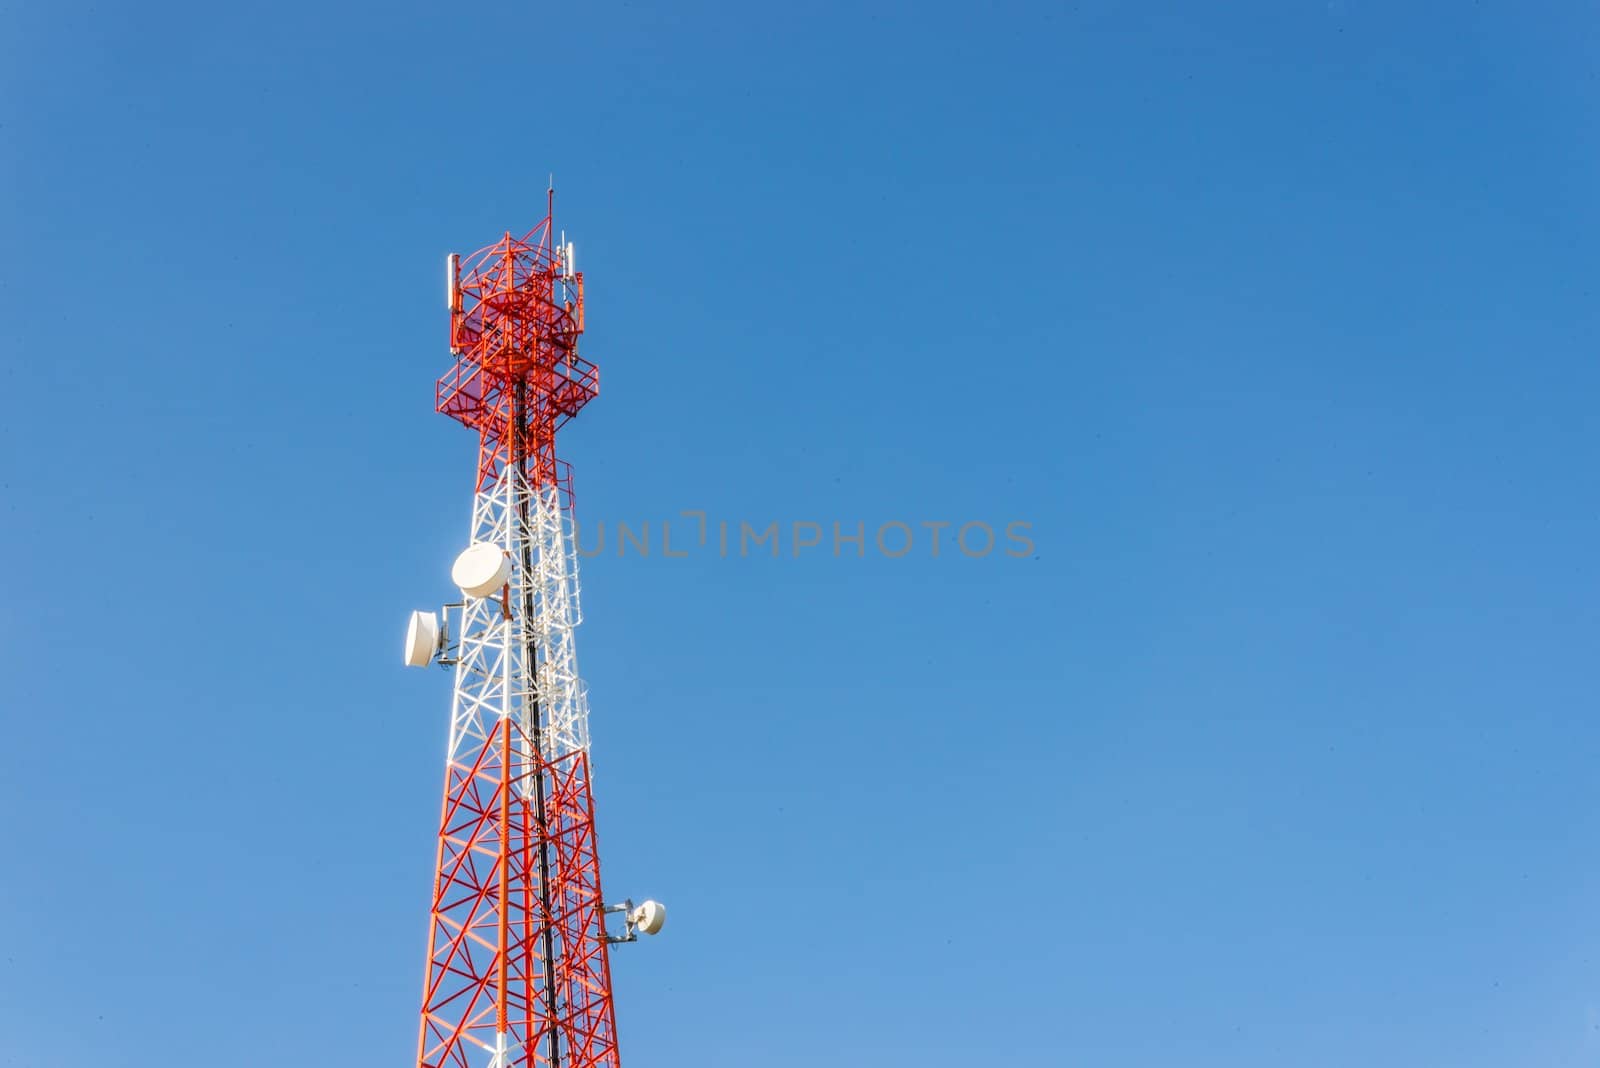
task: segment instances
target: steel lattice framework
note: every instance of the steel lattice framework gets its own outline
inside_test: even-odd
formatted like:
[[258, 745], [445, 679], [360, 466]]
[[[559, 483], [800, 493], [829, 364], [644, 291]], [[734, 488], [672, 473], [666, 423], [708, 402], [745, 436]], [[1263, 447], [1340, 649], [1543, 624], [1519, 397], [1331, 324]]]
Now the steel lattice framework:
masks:
[[417, 1058], [419, 1068], [589, 1067], [619, 1065], [590, 781], [586, 693], [577, 671], [572, 633], [580, 618], [569, 474], [554, 454], [555, 431], [598, 392], [597, 370], [576, 354], [583, 323], [582, 276], [573, 270], [570, 247], [555, 239], [549, 206], [544, 220], [521, 239], [510, 235], [459, 263], [451, 257], [451, 344], [455, 365], [437, 383], [436, 408], [478, 431], [480, 440], [471, 541], [499, 546], [511, 562], [510, 579], [497, 597], [469, 598], [457, 609], [455, 679]]

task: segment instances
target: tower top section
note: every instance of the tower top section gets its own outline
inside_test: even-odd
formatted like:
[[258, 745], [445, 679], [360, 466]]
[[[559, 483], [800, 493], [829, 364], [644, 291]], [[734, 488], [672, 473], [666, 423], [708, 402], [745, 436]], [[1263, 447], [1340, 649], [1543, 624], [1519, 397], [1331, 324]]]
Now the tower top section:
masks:
[[494, 485], [508, 466], [520, 467], [532, 486], [559, 485], [566, 491], [568, 479], [559, 472], [554, 449], [555, 431], [598, 394], [598, 368], [577, 354], [584, 327], [583, 273], [576, 271], [573, 245], [554, 229], [552, 190], [544, 219], [520, 239], [507, 232], [500, 240], [464, 258], [452, 254], [447, 261], [447, 293], [453, 366], [436, 384], [436, 409], [480, 433], [477, 490]]

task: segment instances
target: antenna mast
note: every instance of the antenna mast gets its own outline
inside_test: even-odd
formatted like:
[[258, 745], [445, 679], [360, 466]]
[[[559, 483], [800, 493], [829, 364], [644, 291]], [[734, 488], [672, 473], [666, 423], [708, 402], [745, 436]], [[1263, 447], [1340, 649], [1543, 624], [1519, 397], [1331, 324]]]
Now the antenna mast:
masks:
[[[451, 571], [462, 596], [442, 613], [413, 613], [405, 660], [418, 667], [435, 660], [454, 668], [454, 688], [431, 908], [417, 1059], [418, 1068], [619, 1067], [609, 960], [609, 945], [659, 931], [666, 913], [658, 903], [607, 905], [602, 899], [590, 777], [587, 697], [576, 667], [573, 633], [580, 619], [570, 469], [555, 457], [555, 431], [598, 394], [598, 369], [577, 354], [583, 327], [583, 276], [572, 268], [571, 246], [555, 240], [552, 187], [544, 220], [520, 238], [510, 234], [469, 256], [446, 261], [452, 366], [436, 385], [436, 408], [477, 432], [479, 441], [469, 545]], [[608, 933], [607, 915], [623, 913], [623, 934]]]

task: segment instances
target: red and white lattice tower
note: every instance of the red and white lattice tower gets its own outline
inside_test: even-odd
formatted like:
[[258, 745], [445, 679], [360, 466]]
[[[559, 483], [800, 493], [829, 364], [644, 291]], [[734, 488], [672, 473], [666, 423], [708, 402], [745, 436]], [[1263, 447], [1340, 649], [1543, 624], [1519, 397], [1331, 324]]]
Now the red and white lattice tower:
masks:
[[[470, 543], [451, 573], [464, 597], [438, 615], [415, 612], [407, 639], [406, 662], [418, 666], [436, 658], [454, 668], [454, 689], [430, 918], [417, 1059], [418, 1068], [540, 1066], [563, 1068], [619, 1065], [608, 951], [611, 944], [658, 930], [665, 914], [658, 904], [607, 906], [602, 897], [591, 785], [586, 691], [577, 671], [573, 635], [580, 618], [569, 468], [555, 457], [555, 431], [598, 393], [597, 369], [576, 351], [584, 326], [583, 276], [574, 267], [572, 248], [553, 229], [553, 193], [544, 219], [523, 237], [506, 236], [467, 258], [449, 257], [450, 346], [455, 364], [437, 383], [436, 408], [479, 433]], [[608, 933], [607, 915], [621, 912], [622, 934]]]

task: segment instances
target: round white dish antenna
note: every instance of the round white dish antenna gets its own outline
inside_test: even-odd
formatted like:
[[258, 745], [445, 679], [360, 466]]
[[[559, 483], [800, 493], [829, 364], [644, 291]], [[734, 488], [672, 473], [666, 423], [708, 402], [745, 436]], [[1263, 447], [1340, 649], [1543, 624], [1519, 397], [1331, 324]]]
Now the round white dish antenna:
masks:
[[413, 611], [410, 616], [404, 644], [404, 662], [407, 666], [424, 667], [431, 662], [438, 649], [440, 633], [440, 622], [436, 613], [429, 611]]
[[469, 547], [458, 556], [452, 568], [451, 575], [452, 581], [468, 596], [480, 598], [488, 597], [501, 589], [509, 579], [511, 571], [511, 560], [499, 546], [486, 542], [480, 542]]
[[631, 924], [639, 931], [648, 935], [655, 935], [663, 928], [666, 917], [666, 907], [658, 901], [647, 900], [634, 909], [628, 918]]

